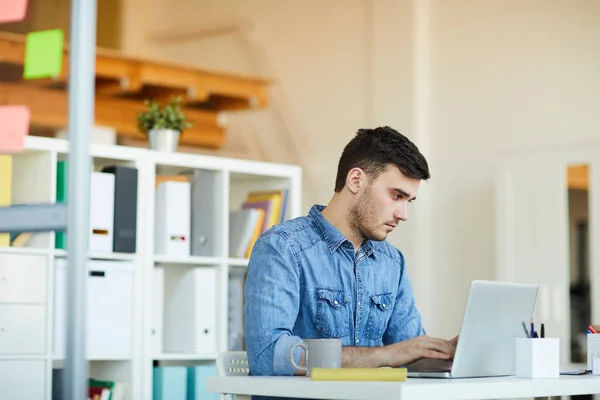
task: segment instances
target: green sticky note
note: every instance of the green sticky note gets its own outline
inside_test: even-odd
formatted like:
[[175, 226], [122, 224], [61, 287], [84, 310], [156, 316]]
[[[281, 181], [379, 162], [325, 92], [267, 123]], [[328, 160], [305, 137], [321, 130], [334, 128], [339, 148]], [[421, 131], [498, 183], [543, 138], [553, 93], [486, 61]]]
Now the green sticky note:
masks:
[[64, 35], [62, 30], [56, 29], [54, 30], [38, 31], [29, 33], [26, 38], [25, 58], [24, 69], [24, 79], [37, 79], [59, 76], [62, 67]]

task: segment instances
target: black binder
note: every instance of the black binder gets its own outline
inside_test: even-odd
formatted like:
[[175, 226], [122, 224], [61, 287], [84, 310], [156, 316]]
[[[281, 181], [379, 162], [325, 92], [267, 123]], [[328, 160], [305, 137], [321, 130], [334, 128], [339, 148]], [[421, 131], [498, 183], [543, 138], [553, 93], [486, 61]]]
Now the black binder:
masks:
[[136, 253], [137, 222], [137, 203], [138, 181], [138, 172], [136, 168], [120, 166], [110, 166], [102, 168], [102, 172], [111, 173], [115, 175], [115, 196], [113, 251], [125, 253]]

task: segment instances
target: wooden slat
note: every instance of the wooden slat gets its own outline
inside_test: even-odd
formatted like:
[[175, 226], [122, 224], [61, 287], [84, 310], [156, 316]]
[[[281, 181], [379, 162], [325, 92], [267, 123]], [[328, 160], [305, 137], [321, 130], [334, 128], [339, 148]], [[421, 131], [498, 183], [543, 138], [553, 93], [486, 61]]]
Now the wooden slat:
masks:
[[[25, 104], [31, 109], [31, 124], [45, 127], [58, 129], [66, 127], [68, 123], [68, 112], [67, 93], [63, 90], [48, 89], [38, 85], [32, 85], [25, 83], [8, 83], [0, 82], [0, 105], [15, 104]], [[144, 141], [145, 135], [137, 131], [136, 116], [144, 108], [140, 101], [102, 96], [96, 96], [95, 121], [96, 125], [111, 126], [121, 135]], [[225, 140], [224, 128], [220, 125], [217, 112], [186, 108], [184, 111], [194, 126], [184, 131], [179, 142], [184, 145], [218, 148], [224, 144]]]
[[[268, 80], [214, 72], [182, 65], [178, 65], [127, 56], [113, 50], [97, 49], [95, 70], [97, 80], [102, 83], [98, 88], [98, 93], [104, 95], [129, 95], [139, 99], [149, 95], [146, 86], [158, 88], [157, 100], [176, 96], [184, 96], [185, 100], [206, 107], [209, 103], [222, 108], [214, 110], [238, 110], [246, 108], [264, 107], [268, 106], [268, 94], [267, 90]], [[24, 61], [25, 45], [25, 36], [0, 32], [0, 62], [22, 65]], [[68, 44], [65, 44], [62, 69], [59, 76], [49, 81], [54, 82], [59, 81], [66, 82], [68, 76], [69, 58]], [[230, 101], [209, 102], [212, 95], [232, 100]], [[43, 85], [47, 80], [39, 80]]]

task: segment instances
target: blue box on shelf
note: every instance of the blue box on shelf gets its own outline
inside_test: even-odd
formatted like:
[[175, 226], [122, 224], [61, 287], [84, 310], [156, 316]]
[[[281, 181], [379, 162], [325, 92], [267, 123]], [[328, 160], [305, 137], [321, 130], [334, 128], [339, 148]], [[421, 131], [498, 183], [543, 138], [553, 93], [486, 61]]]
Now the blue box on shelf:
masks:
[[219, 393], [208, 392], [206, 389], [206, 381], [208, 377], [217, 376], [216, 367], [213, 363], [213, 365], [200, 365], [188, 367], [187, 382], [188, 391], [187, 392], [187, 400], [219, 400], [220, 396]]
[[164, 367], [154, 367], [153, 372], [153, 400], [187, 400], [187, 367], [183, 366], [166, 366]]

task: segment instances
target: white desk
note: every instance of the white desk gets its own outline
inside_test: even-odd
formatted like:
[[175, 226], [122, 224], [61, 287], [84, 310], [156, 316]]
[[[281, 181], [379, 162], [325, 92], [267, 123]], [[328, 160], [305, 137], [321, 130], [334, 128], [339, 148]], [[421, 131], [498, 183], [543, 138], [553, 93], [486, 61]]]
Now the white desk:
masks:
[[449, 399], [494, 399], [591, 394], [600, 393], [600, 376], [583, 375], [581, 376], [564, 376], [554, 379], [527, 379], [512, 377], [455, 379], [429, 379], [409, 378], [403, 382], [344, 382], [312, 381], [306, 377], [210, 377], [207, 381], [207, 391], [232, 394], [339, 400], [411, 400], [434, 399], [438, 400]]

